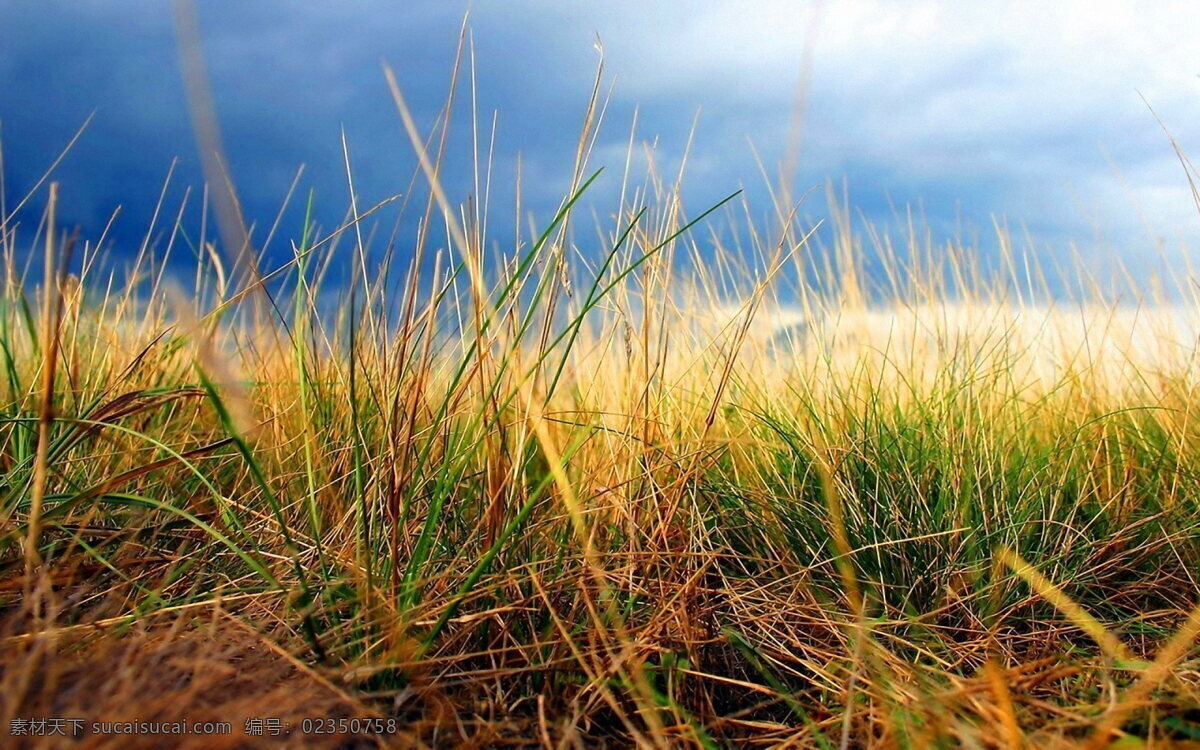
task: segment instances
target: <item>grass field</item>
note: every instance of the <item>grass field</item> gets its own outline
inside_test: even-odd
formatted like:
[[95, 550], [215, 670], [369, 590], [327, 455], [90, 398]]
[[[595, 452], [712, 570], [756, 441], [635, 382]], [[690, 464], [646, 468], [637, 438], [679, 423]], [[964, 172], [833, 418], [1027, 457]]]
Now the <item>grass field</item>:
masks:
[[[1200, 404], [1196, 403], [1199, 308], [1186, 279], [1168, 296], [1124, 292], [1119, 298], [1075, 268], [1079, 293], [1052, 295], [1041, 274], [1009, 251], [987, 272], [971, 248], [856, 236], [847, 221], [819, 243], [778, 199], [777, 221], [751, 227], [745, 218], [762, 209], [714, 195], [708, 212], [685, 213], [682, 178], [593, 176], [588, 133], [560, 210], [508, 238], [487, 236], [482, 202], [449, 203], [439, 182], [440, 153], [412, 126], [429, 197], [404, 208], [425, 219], [392, 255], [378, 209], [356, 204], [343, 225], [276, 239], [258, 269], [163, 208], [137, 257], [120, 263], [56, 225], [53, 196], [39, 227], [5, 227], [4, 296], [0, 297], [1, 719], [74, 715], [100, 721], [232, 721], [227, 744], [799, 747], [1180, 747], [1199, 738]], [[599, 179], [625, 186], [603, 219], [576, 212]], [[245, 736], [244, 721], [275, 716], [293, 726], [292, 736]], [[300, 734], [303, 717], [325, 717], [334, 733]], [[714, 225], [739, 227], [740, 247], [723, 245]]]

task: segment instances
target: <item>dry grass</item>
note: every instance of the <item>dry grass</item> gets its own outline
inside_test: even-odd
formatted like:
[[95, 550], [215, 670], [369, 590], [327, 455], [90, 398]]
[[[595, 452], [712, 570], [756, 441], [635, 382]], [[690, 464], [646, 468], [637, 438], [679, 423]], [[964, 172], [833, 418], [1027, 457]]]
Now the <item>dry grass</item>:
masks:
[[[698, 216], [685, 213], [678, 180], [625, 178], [621, 202], [585, 244], [575, 201], [593, 185], [586, 162], [602, 106], [593, 99], [568, 197], [552, 220], [493, 255], [480, 200], [454, 208], [440, 185], [439, 132], [421, 135], [392, 86], [432, 190], [403, 209], [424, 217], [407, 268], [370, 230], [384, 210], [354, 204], [346, 225], [325, 232], [307, 221], [289, 261], [262, 275], [224, 266], [216, 249], [176, 223], [119, 278], [100, 275], [113, 263], [84, 241], [78, 274], [66, 275], [51, 215], [36, 239], [48, 248], [41, 295], [28, 294], [15, 224], [3, 230], [8, 279], [0, 303], [0, 480], [3, 500], [4, 718], [74, 714], [100, 720], [219, 717], [240, 732], [243, 717], [371, 716], [399, 718], [398, 733], [357, 741], [404, 746], [559, 746], [1044, 747], [1144, 742], [1161, 748], [1200, 737], [1195, 649], [1200, 481], [1196, 304], [1188, 297], [1111, 305], [1080, 269], [1082, 296], [1053, 298], [1036, 272], [981, 272], [968, 248], [865, 246], [844, 226], [827, 248], [802, 231], [781, 194], [777, 226], [748, 228], [736, 197]], [[170, 292], [180, 274], [167, 255], [194, 252], [193, 292]], [[742, 248], [722, 245], [721, 235], [749, 238]]]

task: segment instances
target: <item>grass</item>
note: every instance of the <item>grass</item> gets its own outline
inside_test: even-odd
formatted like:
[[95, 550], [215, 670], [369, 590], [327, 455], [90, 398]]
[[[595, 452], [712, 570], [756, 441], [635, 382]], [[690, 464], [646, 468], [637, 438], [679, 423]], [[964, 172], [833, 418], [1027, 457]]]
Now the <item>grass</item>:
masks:
[[[802, 229], [782, 191], [772, 225], [749, 226], [742, 196], [715, 196], [706, 212], [685, 212], [682, 179], [623, 177], [620, 201], [585, 243], [579, 209], [604, 176], [587, 164], [603, 103], [592, 100], [569, 190], [555, 215], [504, 245], [486, 233], [486, 201], [452, 205], [440, 182], [446, 117], [432, 135], [418, 130], [390, 73], [392, 91], [430, 189], [420, 198], [352, 208], [344, 225], [324, 231], [308, 215], [288, 261], [266, 272], [226, 262], [198, 228], [160, 217], [132, 266], [103, 257], [104, 242], [65, 240], [55, 225], [55, 187], [32, 244], [46, 248], [39, 290], [21, 266], [16, 222], [4, 225], [5, 286], [0, 301], [0, 472], [3, 719], [71, 713], [99, 720], [274, 716], [397, 719], [390, 730], [357, 732], [359, 743], [414, 745], [933, 747], [1166, 746], [1200, 738], [1196, 650], [1200, 466], [1195, 362], [1200, 309], [1191, 298], [1115, 303], [1078, 268], [1080, 294], [1065, 299], [1009, 255], [990, 273], [969, 248], [932, 246], [913, 236], [866, 244], [841, 220], [830, 247]], [[424, 217], [405, 257], [371, 231], [380, 214], [400, 204]], [[179, 291], [177, 254], [192, 253], [192, 290]], [[278, 742], [334, 745], [345, 738], [294, 735]]]

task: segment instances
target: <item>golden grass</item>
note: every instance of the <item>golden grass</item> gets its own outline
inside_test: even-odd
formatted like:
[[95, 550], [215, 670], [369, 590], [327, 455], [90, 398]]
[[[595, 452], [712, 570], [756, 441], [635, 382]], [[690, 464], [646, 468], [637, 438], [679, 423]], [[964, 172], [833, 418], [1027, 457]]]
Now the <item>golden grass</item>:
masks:
[[[146, 251], [119, 284], [102, 277], [95, 245], [84, 243], [81, 273], [68, 276], [51, 214], [42, 238], [49, 249], [40, 295], [19, 269], [16, 232], [4, 229], [7, 281], [0, 303], [0, 457], [5, 523], [0, 591], [7, 613], [0, 720], [67, 711], [106, 721], [122, 717], [373, 716], [399, 719], [399, 730], [359, 741], [395, 745], [931, 747], [1042, 747], [1143, 742], [1165, 747], [1199, 737], [1195, 648], [1200, 480], [1195, 409], [1199, 311], [1189, 293], [1114, 305], [1079, 270], [1084, 296], [1051, 296], [1037, 273], [981, 272], [971, 250], [910, 243], [903, 254], [871, 250], [845, 226], [825, 248], [781, 207], [779, 226], [751, 228], [738, 221], [737, 197], [700, 216], [683, 211], [682, 180], [625, 178], [621, 201], [587, 246], [573, 242], [600, 105], [594, 96], [567, 198], [552, 220], [493, 256], [478, 201], [455, 208], [440, 183], [442, 148], [431, 150], [388, 77], [430, 188], [408, 269], [388, 250], [372, 253], [370, 224], [385, 208], [353, 204], [347, 224], [325, 233], [307, 221], [289, 262], [260, 274], [225, 268], [219, 251], [175, 225], [169, 241], [195, 250], [195, 285], [185, 295], [165, 259]], [[751, 246], [725, 248], [706, 225], [736, 224]], [[882, 273], [864, 271], [869, 254], [880, 255]]]

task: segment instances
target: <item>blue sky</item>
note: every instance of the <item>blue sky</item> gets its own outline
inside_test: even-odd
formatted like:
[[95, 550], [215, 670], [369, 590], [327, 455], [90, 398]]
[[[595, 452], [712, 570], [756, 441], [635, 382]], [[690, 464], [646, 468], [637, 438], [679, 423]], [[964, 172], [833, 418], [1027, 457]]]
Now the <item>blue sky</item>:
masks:
[[[773, 165], [783, 156], [806, 52], [811, 60], [797, 191], [832, 180], [847, 183], [853, 205], [871, 220], [887, 222], [896, 207], [919, 203], [934, 233], [949, 235], [961, 224], [987, 235], [993, 216], [1027, 225], [1036, 243], [1051, 255], [1064, 254], [1072, 241], [1098, 264], [1111, 255], [1140, 268], [1161, 251], [1174, 260], [1200, 236], [1200, 222], [1181, 167], [1143, 96], [1184, 146], [1200, 148], [1200, 41], [1185, 2], [935, 2], [728, 0], [647, 3], [628, 0], [477, 0], [470, 9], [484, 126], [498, 110], [494, 212], [510, 215], [514, 157], [521, 154], [526, 206], [545, 217], [565, 191], [601, 39], [613, 95], [593, 165], [611, 167], [600, 195], [618, 179], [634, 107], [639, 109], [638, 138], [656, 141], [666, 164], [681, 156], [695, 113], [700, 112], [685, 194], [697, 206], [743, 186], [763, 214], [769, 209], [748, 141]], [[381, 62], [393, 65], [422, 126], [428, 127], [443, 100], [465, 3], [436, 0], [329, 2], [206, 0], [197, 3], [205, 55], [232, 172], [250, 220], [268, 225], [299, 164], [307, 165], [303, 188], [315, 190], [325, 225], [335, 224], [349, 205], [339, 135], [345, 127], [361, 201], [368, 203], [406, 189], [414, 162], [381, 73]], [[124, 208], [115, 233], [119, 251], [140, 241], [172, 157], [181, 158], [172, 200], [202, 179], [181, 82], [171, 3], [160, 0], [9, 0], [0, 6], [0, 105], [9, 203], [30, 187], [91, 111], [95, 121], [59, 169], [66, 218], [96, 234], [117, 204]], [[466, 186], [470, 167], [468, 120], [461, 109], [450, 183]], [[801, 210], [816, 219], [825, 211], [819, 194]]]

